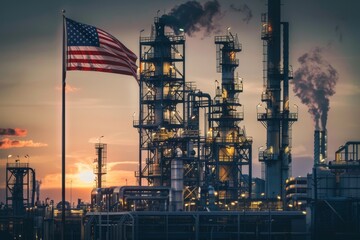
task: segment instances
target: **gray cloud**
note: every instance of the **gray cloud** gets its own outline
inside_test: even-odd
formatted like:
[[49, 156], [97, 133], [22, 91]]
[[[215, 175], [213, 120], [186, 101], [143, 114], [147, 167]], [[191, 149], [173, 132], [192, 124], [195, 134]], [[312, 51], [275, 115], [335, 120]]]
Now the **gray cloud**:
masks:
[[0, 128], [0, 135], [7, 136], [20, 136], [22, 137], [27, 135], [27, 131], [26, 129], [14, 128]]
[[252, 11], [246, 3], [242, 4], [238, 7], [234, 7], [236, 6], [233, 4], [230, 5], [230, 9], [239, 12], [242, 16], [243, 14], [243, 18], [242, 20], [248, 24], [250, 20], [251, 20], [253, 16]]

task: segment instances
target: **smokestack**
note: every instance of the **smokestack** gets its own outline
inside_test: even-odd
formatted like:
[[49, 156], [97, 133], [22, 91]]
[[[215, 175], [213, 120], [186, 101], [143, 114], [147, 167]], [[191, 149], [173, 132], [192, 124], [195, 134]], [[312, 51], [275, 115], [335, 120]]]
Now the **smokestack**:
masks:
[[325, 130], [315, 130], [314, 133], [314, 165], [315, 167], [320, 166], [325, 164], [327, 159], [327, 131]]
[[220, 6], [219, 1], [216, 0], [212, 1], [208, 1], [202, 6], [199, 2], [195, 1], [189, 1], [171, 9], [170, 13], [162, 16], [161, 18], [163, 23], [167, 26], [171, 27], [177, 36], [180, 32], [182, 28], [187, 35], [191, 36], [195, 33], [204, 29], [205, 31], [205, 35], [210, 35], [212, 32], [217, 30], [217, 26], [214, 22], [214, 18], [220, 14]]

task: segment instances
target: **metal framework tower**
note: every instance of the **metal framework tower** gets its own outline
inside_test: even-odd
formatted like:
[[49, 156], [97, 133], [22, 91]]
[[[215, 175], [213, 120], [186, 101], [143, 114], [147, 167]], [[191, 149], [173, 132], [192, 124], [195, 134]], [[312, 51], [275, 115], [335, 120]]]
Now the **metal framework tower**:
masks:
[[217, 47], [217, 71], [222, 73], [221, 87], [216, 85], [216, 95], [212, 103], [209, 115], [209, 120], [212, 126], [208, 133], [207, 140], [207, 145], [211, 150], [211, 155], [206, 162], [206, 175], [208, 184], [214, 187], [218, 200], [225, 205], [236, 202], [240, 197], [251, 196], [251, 180], [252, 176], [251, 172], [252, 162], [252, 138], [246, 136], [245, 129], [238, 126], [241, 120], [242, 122], [244, 116], [243, 111], [239, 109], [242, 106], [239, 101], [238, 94], [243, 91], [242, 79], [234, 76], [234, 72], [240, 61], [236, 57], [236, 53], [241, 51], [241, 44], [239, 44], [237, 37], [229, 33], [227, 36], [215, 36], [215, 43]]
[[149, 185], [156, 186], [170, 186], [171, 174], [171, 161], [175, 155], [175, 150], [179, 142], [179, 138], [180, 131], [184, 126], [183, 118], [185, 109], [184, 105], [185, 95], [185, 39], [184, 35], [176, 35], [172, 33], [165, 33], [165, 25], [164, 18], [155, 18], [155, 26], [150, 37], [140, 37], [140, 93], [139, 120], [134, 121], [134, 127], [138, 128], [139, 134], [139, 169], [136, 174], [140, 186], [145, 179]]
[[35, 173], [34, 169], [30, 168], [28, 163], [20, 163], [18, 159], [15, 163], [7, 163], [6, 172], [6, 205], [12, 207], [14, 216], [21, 215], [25, 213], [25, 207], [33, 207], [35, 203]]
[[[267, 199], [274, 199], [278, 197], [285, 198], [285, 180], [289, 177], [291, 168], [291, 126], [297, 119], [297, 113], [290, 112], [288, 85], [290, 79], [292, 79], [292, 73], [289, 68], [289, 27], [287, 22], [281, 22], [280, 7], [280, 0], [268, 0], [268, 14], [262, 14], [262, 38], [264, 45], [264, 91], [261, 96], [262, 102], [266, 103], [266, 109], [264, 113], [257, 113], [257, 119], [267, 128], [267, 141], [265, 150], [259, 152], [259, 161], [265, 163], [265, 176], [266, 184], [265, 191]], [[283, 61], [281, 69], [281, 51], [283, 54]], [[283, 39], [283, 44], [280, 43]], [[280, 50], [283, 46], [283, 51]]]
[[96, 153], [97, 157], [98, 158], [94, 159], [94, 170], [93, 168], [94, 173], [96, 176], [96, 186], [97, 188], [101, 188], [104, 181], [103, 174], [104, 176], [107, 172], [107, 166], [106, 162], [107, 156], [107, 144], [101, 143], [96, 143], [95, 146]]

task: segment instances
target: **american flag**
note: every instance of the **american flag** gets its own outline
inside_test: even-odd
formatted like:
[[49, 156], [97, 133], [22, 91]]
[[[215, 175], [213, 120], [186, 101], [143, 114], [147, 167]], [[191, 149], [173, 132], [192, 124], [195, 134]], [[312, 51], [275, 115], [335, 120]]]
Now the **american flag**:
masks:
[[118, 40], [110, 34], [98, 28], [77, 22], [70, 19], [66, 18], [67, 48], [67, 70], [96, 71], [115, 73], [129, 75], [133, 75], [137, 80], [137, 67], [136, 63], [137, 57], [134, 53], [125, 46]]

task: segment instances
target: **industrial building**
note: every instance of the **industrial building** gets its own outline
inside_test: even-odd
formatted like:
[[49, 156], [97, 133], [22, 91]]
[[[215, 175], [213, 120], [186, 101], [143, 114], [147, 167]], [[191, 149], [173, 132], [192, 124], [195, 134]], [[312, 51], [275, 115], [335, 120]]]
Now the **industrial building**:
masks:
[[[266, 129], [266, 148], [258, 152], [260, 161], [265, 167], [265, 179], [252, 177], [253, 152], [252, 147], [253, 139], [240, 124], [245, 118], [241, 101], [244, 81], [236, 71], [239, 64], [237, 55], [243, 50], [237, 35], [228, 31], [227, 35], [215, 36], [214, 41], [216, 49], [216, 68], [222, 79], [216, 82], [214, 93], [206, 93], [197, 88], [194, 82], [186, 81], [186, 38], [183, 31], [170, 31], [166, 16], [155, 17], [151, 35], [139, 38], [139, 117], [132, 122], [139, 134], [138, 169], [135, 173], [138, 186], [110, 186], [105, 188], [102, 184], [107, 172], [107, 145], [100, 142], [95, 144], [96, 155], [94, 171], [97, 183], [91, 193], [91, 206], [80, 204], [74, 209], [67, 203], [66, 224], [74, 235], [66, 235], [66, 239], [272, 239], [360, 239], [360, 175], [359, 142], [349, 141], [335, 153], [335, 160], [330, 161], [327, 152], [327, 131], [316, 129], [314, 133], [314, 169], [307, 177], [292, 177], [291, 172], [292, 124], [298, 120], [298, 113], [290, 111], [289, 82], [293, 77], [289, 61], [289, 23], [281, 21], [281, 0], [268, 0], [268, 12], [262, 15], [261, 38], [263, 42], [263, 92], [259, 93], [262, 103], [257, 106], [257, 119]], [[0, 239], [15, 239], [27, 233], [31, 233], [29, 238], [59, 239], [61, 210], [52, 203], [41, 205], [35, 203], [35, 171], [22, 163], [8, 163], [7, 168], [7, 210], [0, 210]]]
[[285, 187], [286, 194], [286, 201], [287, 205], [285, 207], [290, 210], [294, 209], [299, 210], [305, 210], [306, 205], [308, 198], [308, 184], [307, 179], [306, 177], [302, 177], [298, 176], [300, 177], [290, 177], [290, 178], [286, 180], [286, 189]]
[[[208, 94], [196, 89], [195, 84], [185, 82], [185, 35], [165, 34], [166, 18], [155, 18], [153, 36], [140, 38], [140, 99], [139, 120], [134, 121], [134, 127], [139, 128], [139, 170], [136, 174], [140, 186], [144, 181], [151, 186], [172, 186], [176, 200], [173, 210], [183, 209], [184, 203], [197, 202], [193, 208], [204, 207], [201, 203], [207, 202], [209, 197], [208, 190], [214, 189], [216, 196], [215, 204], [222, 208], [218, 202], [225, 206], [237, 200], [241, 194], [251, 195], [251, 148], [252, 140], [238, 124], [244, 117], [241, 109], [238, 94], [242, 92], [242, 80], [235, 75], [235, 69], [239, 63], [235, 53], [242, 51], [236, 35], [217, 36], [214, 41], [217, 46], [217, 70], [222, 73], [222, 82], [217, 85], [214, 100]], [[200, 125], [205, 121], [205, 126]]]
[[[237, 36], [229, 31], [227, 35], [215, 37], [217, 70], [221, 75], [221, 81], [216, 81], [214, 97], [196, 88], [196, 83], [185, 81], [185, 35], [182, 31], [168, 32], [167, 17], [156, 17], [150, 37], [140, 37], [140, 58], [139, 119], [134, 121], [134, 127], [139, 130], [139, 169], [136, 173], [139, 185], [125, 188], [139, 195], [120, 198], [119, 204], [128, 205], [129, 212], [113, 212], [103, 215], [97, 212], [89, 213], [85, 218], [85, 239], [94, 239], [107, 234], [118, 239], [295, 239], [317, 239], [325, 235], [330, 239], [340, 239], [345, 236], [349, 239], [356, 239], [359, 235], [359, 219], [351, 223], [354, 230], [333, 227], [336, 234], [325, 234], [326, 229], [316, 225], [316, 221], [325, 221], [319, 212], [329, 210], [322, 208], [318, 196], [331, 197], [329, 184], [340, 187], [340, 171], [334, 169], [340, 162], [333, 163], [327, 161], [327, 131], [316, 129], [314, 136], [314, 168], [318, 175], [305, 177], [291, 177], [291, 150], [292, 144], [291, 127], [298, 118], [298, 112], [291, 112], [289, 94], [289, 82], [292, 78], [292, 71], [289, 62], [289, 23], [281, 21], [280, 0], [268, 0], [268, 13], [262, 15], [263, 64], [264, 68], [262, 103], [258, 105], [257, 119], [266, 129], [267, 140], [265, 149], [259, 152], [259, 161], [265, 165], [265, 180], [252, 177], [252, 139], [239, 124], [245, 118], [240, 100], [244, 82], [236, 70], [239, 63], [237, 55], [242, 49]], [[162, 202], [160, 210], [150, 212], [147, 204], [155, 199]], [[356, 210], [359, 198], [355, 196], [352, 206], [347, 205], [349, 199], [337, 205]], [[322, 188], [317, 184], [324, 175], [329, 179]], [[167, 193], [158, 196], [154, 189], [164, 189]], [[327, 203], [334, 215], [343, 213], [336, 212], [328, 200]], [[359, 218], [359, 213], [355, 211], [350, 218]], [[354, 178], [359, 179], [359, 174], [350, 171]], [[331, 224], [340, 226], [338, 220], [333, 220]], [[107, 221], [106, 229], [99, 222]], [[358, 187], [355, 183], [354, 192], [358, 192]], [[142, 189], [150, 192], [141, 194]], [[320, 174], [323, 168], [326, 173]]]

